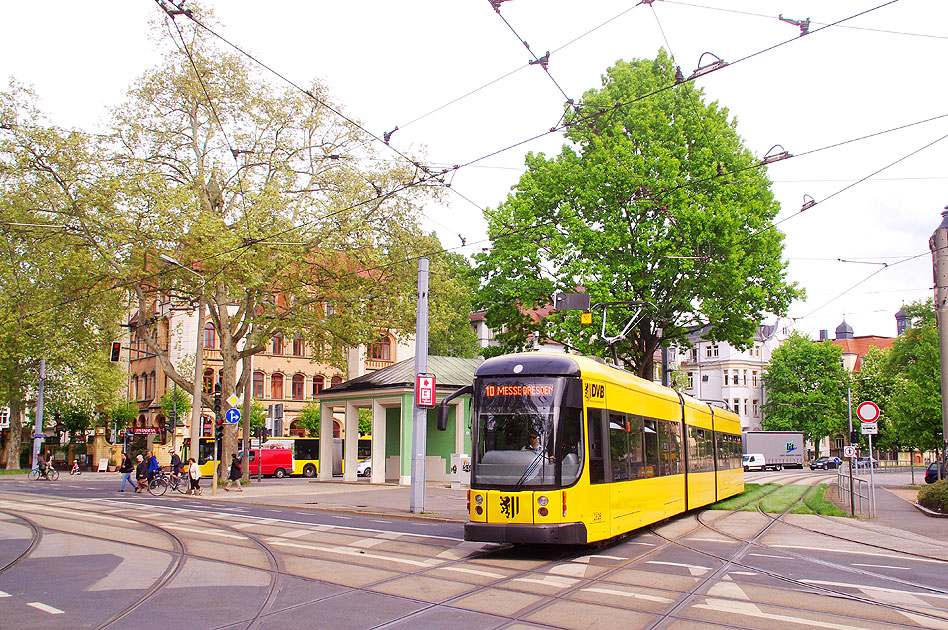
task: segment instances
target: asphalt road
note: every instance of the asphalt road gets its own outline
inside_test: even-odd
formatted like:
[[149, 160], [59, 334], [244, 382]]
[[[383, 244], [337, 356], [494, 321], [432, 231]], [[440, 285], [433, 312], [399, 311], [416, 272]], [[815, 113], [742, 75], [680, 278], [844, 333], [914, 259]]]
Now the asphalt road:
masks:
[[116, 494], [114, 484], [88, 477], [49, 483], [0, 479], [0, 624], [5, 628], [113, 628], [172, 627], [232, 629], [245, 628], [605, 628], [948, 628], [948, 544], [848, 520], [798, 515], [778, 519], [756, 512], [700, 512], [688, 514], [602, 547], [515, 547], [463, 542], [460, 524], [197, 500], [184, 497]]

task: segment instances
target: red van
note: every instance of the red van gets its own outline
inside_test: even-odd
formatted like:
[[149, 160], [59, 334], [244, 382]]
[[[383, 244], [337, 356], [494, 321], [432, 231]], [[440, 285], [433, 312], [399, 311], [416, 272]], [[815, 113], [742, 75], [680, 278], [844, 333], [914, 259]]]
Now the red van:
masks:
[[287, 477], [294, 469], [292, 450], [285, 448], [266, 448], [262, 449], [252, 448], [249, 452], [249, 462], [248, 466], [250, 476], [261, 474], [265, 476], [274, 476], [278, 478]]

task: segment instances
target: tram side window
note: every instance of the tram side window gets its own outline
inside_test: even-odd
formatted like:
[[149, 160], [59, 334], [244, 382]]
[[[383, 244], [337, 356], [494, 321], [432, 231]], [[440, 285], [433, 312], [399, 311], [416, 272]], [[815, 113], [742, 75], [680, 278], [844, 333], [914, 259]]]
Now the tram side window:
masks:
[[662, 463], [660, 475], [672, 475], [682, 473], [681, 438], [681, 424], [661, 421], [658, 423], [659, 431], [659, 438], [661, 443]]
[[645, 456], [644, 477], [652, 477], [664, 474], [661, 470], [661, 464], [659, 454], [659, 438], [656, 420], [644, 420], [643, 424], [644, 432], [644, 446]]
[[688, 427], [689, 468], [689, 472], [705, 472], [714, 470], [713, 449], [713, 440], [711, 435], [711, 431], [694, 427]]
[[609, 434], [612, 469], [612, 481], [623, 481], [642, 478], [646, 477], [646, 463], [643, 457], [642, 422], [640, 417], [614, 413], [609, 413]]

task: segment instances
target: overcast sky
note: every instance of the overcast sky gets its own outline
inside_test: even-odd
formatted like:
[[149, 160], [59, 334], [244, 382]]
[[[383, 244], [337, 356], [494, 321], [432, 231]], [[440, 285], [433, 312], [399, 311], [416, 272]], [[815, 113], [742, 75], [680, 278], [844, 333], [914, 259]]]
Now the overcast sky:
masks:
[[[223, 35], [297, 83], [321, 78], [347, 113], [377, 135], [399, 126], [390, 143], [401, 150], [422, 151], [431, 163], [453, 165], [492, 155], [456, 172], [446, 206], [426, 207], [423, 225], [437, 231], [446, 247], [459, 247], [463, 236], [470, 254], [487, 245], [481, 208], [496, 206], [519, 179], [525, 151], [557, 153], [563, 136], [548, 133], [539, 139], [496, 154], [500, 150], [549, 130], [561, 115], [564, 96], [541, 68], [526, 64], [532, 56], [504, 20], [541, 56], [551, 50], [549, 73], [568, 96], [578, 100], [617, 59], [652, 58], [661, 46], [671, 50], [686, 76], [697, 67], [707, 51], [732, 64], [695, 82], [729, 110], [747, 147], [761, 158], [777, 143], [796, 157], [767, 166], [781, 210], [790, 278], [806, 289], [808, 298], [790, 307], [798, 329], [816, 338], [820, 329], [832, 330], [845, 318], [858, 334], [895, 335], [895, 313], [903, 303], [931, 296], [932, 276], [928, 241], [948, 200], [948, 117], [813, 153], [817, 149], [947, 114], [948, 3], [943, 0], [782, 0], [654, 1], [651, 5], [633, 0], [510, 0], [501, 5], [502, 20], [487, 0], [347, 0], [340, 2], [219, 0], [212, 2]], [[100, 0], [94, 4], [63, 0], [37, 0], [4, 4], [4, 32], [0, 42], [0, 73], [36, 87], [42, 107], [57, 125], [100, 130], [135, 78], [160, 59], [148, 23], [160, 11], [153, 0]], [[778, 20], [781, 13], [788, 19], [811, 19], [808, 36], [800, 37], [800, 27]], [[818, 203], [801, 214], [805, 194]]]

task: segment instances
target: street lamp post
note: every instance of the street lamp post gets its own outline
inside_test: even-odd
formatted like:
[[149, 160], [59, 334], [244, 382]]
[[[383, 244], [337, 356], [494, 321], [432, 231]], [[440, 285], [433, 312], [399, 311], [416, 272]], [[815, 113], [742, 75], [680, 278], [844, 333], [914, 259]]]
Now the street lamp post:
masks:
[[942, 221], [929, 239], [929, 246], [933, 259], [933, 268], [936, 320], [939, 332], [939, 349], [941, 382], [943, 439], [941, 450], [941, 466], [935, 466], [939, 480], [943, 477], [942, 469], [948, 456], [948, 250], [948, 206], [942, 213]]
[[[158, 258], [169, 265], [179, 267], [198, 277], [202, 283], [202, 291], [200, 295], [197, 322], [197, 333], [195, 363], [195, 371], [192, 395], [192, 415], [190, 435], [190, 456], [198, 458], [202, 422], [201, 421], [202, 401], [204, 321], [206, 285], [206, 278], [199, 273], [183, 265], [175, 259], [161, 253]], [[216, 469], [214, 473], [216, 480]]]

